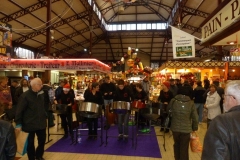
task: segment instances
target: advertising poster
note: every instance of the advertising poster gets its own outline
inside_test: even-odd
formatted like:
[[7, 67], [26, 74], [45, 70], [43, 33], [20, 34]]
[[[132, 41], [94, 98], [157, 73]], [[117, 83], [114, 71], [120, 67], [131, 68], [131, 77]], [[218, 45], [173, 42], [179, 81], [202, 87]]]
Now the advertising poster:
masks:
[[173, 57], [174, 59], [181, 58], [188, 58], [195, 57], [195, 37], [181, 30], [171, 26], [172, 30], [172, 39], [173, 53]]

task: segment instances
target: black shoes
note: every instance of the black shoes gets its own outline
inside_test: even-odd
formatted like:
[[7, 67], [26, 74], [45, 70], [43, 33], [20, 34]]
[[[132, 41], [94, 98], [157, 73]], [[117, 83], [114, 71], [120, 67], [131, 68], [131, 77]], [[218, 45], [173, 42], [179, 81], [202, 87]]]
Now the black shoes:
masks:
[[128, 135], [123, 135], [123, 138], [126, 142], [128, 139]]
[[169, 133], [169, 129], [167, 129], [166, 128], [165, 133]]
[[67, 135], [65, 135], [61, 138], [64, 139], [65, 139], [69, 136]]
[[164, 128], [162, 128], [161, 127], [160, 132], [164, 132]]
[[123, 135], [121, 134], [118, 135], [118, 140], [122, 140], [123, 139]]

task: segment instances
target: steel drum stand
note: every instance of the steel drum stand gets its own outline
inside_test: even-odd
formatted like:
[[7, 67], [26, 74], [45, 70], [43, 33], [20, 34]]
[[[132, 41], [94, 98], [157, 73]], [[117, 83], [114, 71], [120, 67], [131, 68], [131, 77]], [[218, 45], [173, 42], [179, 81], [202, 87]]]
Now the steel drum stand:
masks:
[[[152, 111], [152, 105], [151, 103], [149, 110], [150, 113], [145, 115], [145, 117], [143, 114], [143, 117], [149, 121], [149, 131], [148, 133], [152, 132], [151, 131], [150, 128], [151, 130], [151, 123], [152, 119], [157, 119], [160, 115], [161, 114], [157, 115], [159, 114], [153, 114]], [[140, 136], [148, 135], [152, 135], [153, 134], [138, 134], [138, 126], [136, 126], [136, 131], [135, 146], [135, 150], [137, 147], [137, 141], [138, 141], [137, 137]], [[163, 136], [163, 141], [164, 139], [163, 146], [165, 151], [166, 151], [165, 142], [165, 132], [164, 133], [163, 131], [163, 135], [153, 135], [155, 136]], [[138, 123], [140, 112], [139, 113], [140, 109], [134, 108], [134, 109], [138, 111], [137, 122]], [[164, 131], [165, 131], [165, 128], [167, 127], [164, 127]]]
[[[116, 136], [108, 136], [108, 129], [110, 128], [107, 128], [106, 131], [106, 138], [105, 136], [106, 140], [105, 147], [107, 146], [108, 142], [108, 137], [110, 137], [119, 138]], [[132, 147], [134, 147], [134, 130], [134, 126], [132, 124], [132, 135], [133, 137], [131, 138], [132, 140]], [[131, 112], [129, 117], [130, 119], [131, 114]], [[132, 122], [133, 124], [133, 120], [132, 118]], [[106, 108], [105, 111], [106, 113]], [[127, 112], [128, 112], [128, 111], [127, 110]], [[128, 125], [128, 127], [129, 127], [129, 126]], [[128, 136], [128, 138], [129, 138], [129, 137]]]
[[[49, 123], [50, 121], [48, 117], [47, 130], [47, 142], [44, 143], [46, 144], [52, 141], [52, 139], [50, 139], [50, 135], [65, 135], [63, 133], [61, 134], [53, 133], [55, 134], [50, 133], [49, 129], [50, 127], [49, 128]], [[57, 126], [58, 124], [58, 118], [57, 120]], [[58, 125], [57, 127], [57, 133], [58, 131]], [[58, 114], [58, 113], [57, 112], [57, 114]]]
[[[73, 143], [75, 146], [77, 144], [77, 140], [79, 135], [78, 134], [78, 130], [89, 130], [87, 129], [81, 129], [79, 123], [79, 121], [80, 123], [79, 118], [77, 118], [77, 122], [78, 126], [76, 127], [76, 131], [75, 135], [76, 137], [74, 142]], [[103, 143], [104, 145], [103, 138], [103, 119], [102, 114], [98, 114], [100, 115], [101, 123], [101, 129], [100, 127], [101, 133], [100, 138], [101, 140], [100, 145], [101, 147]], [[77, 112], [78, 116], [82, 116], [80, 112]], [[79, 136], [90, 136], [88, 135], [82, 135], [82, 134]], [[84, 118], [89, 118], [87, 117], [86, 117]], [[99, 118], [98, 116], [97, 118]], [[95, 137], [94, 135], [93, 137]]]

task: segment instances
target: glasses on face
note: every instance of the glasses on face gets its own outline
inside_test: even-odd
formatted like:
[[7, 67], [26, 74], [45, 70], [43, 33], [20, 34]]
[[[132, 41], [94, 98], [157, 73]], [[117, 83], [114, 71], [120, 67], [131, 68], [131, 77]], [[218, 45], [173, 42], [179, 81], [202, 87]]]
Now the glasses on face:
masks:
[[38, 86], [42, 87], [44, 85], [40, 84], [35, 84]]

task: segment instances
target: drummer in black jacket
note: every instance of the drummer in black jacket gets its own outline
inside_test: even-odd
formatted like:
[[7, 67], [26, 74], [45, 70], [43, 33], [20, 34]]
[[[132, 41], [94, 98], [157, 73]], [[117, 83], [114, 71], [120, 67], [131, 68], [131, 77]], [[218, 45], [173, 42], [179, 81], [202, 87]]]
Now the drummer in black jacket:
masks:
[[[129, 115], [130, 115], [129, 111], [123, 112], [125, 111], [117, 111], [118, 117], [118, 129], [119, 133], [118, 138], [119, 140], [123, 138], [128, 138], [128, 129]], [[130, 89], [124, 85], [124, 80], [120, 79], [118, 82], [118, 87], [114, 95], [114, 101], [120, 101], [131, 102], [133, 99], [134, 98], [132, 93]], [[124, 127], [124, 131], [123, 129]]]
[[[136, 94], [134, 98], [135, 101], [141, 101], [144, 105], [147, 100], [148, 99], [147, 94], [143, 89], [143, 88], [142, 84], [138, 83], [136, 85], [136, 92], [137, 90]], [[144, 123], [145, 119], [140, 113], [138, 121], [141, 123], [142, 129], [144, 128]], [[135, 122], [137, 122], [138, 112], [135, 112]], [[143, 109], [139, 109], [139, 112], [142, 113], [145, 111]]]
[[63, 128], [64, 128], [64, 134], [63, 138], [67, 138], [68, 136], [68, 130], [69, 128], [70, 135], [73, 141], [73, 137], [72, 122], [72, 106], [74, 103], [74, 96], [70, 91], [70, 86], [69, 84], [65, 84], [63, 87], [63, 93], [62, 91], [60, 95], [58, 95], [54, 101], [55, 104], [63, 104], [67, 105], [67, 113], [65, 114], [60, 114], [60, 116]]
[[[91, 90], [89, 91], [85, 94], [84, 95], [85, 102], [90, 102], [95, 103], [99, 105], [103, 105], [103, 100], [102, 95], [99, 91], [99, 84], [97, 83], [93, 83], [92, 86]], [[98, 122], [98, 118], [88, 118], [87, 122], [88, 124], [88, 131], [89, 129], [88, 135], [89, 135], [88, 139], [92, 139], [90, 138], [94, 137], [94, 139], [97, 139], [97, 132]], [[94, 125], [94, 129], [93, 131], [92, 125]]]

